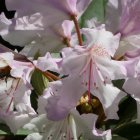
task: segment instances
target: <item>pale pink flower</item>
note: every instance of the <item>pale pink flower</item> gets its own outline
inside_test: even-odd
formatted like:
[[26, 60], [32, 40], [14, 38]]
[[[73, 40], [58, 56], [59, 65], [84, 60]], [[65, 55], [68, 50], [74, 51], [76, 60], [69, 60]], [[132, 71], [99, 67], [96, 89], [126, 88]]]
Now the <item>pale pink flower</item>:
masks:
[[126, 94], [117, 88], [112, 85], [112, 80], [122, 79], [126, 77], [127, 72], [124, 66], [124, 62], [116, 61], [111, 59], [111, 56], [113, 56], [118, 46], [119, 39], [119, 35], [113, 36], [113, 34], [102, 29], [83, 29], [86, 36], [88, 46], [76, 46], [73, 48], [67, 48], [63, 49], [62, 53], [64, 57], [62, 63], [62, 70], [61, 72], [65, 75], [69, 76], [61, 80], [61, 86], [58, 88], [53, 90], [52, 92], [55, 96], [48, 99], [48, 103], [46, 108], [47, 110], [48, 118], [52, 120], [59, 120], [65, 117], [68, 113], [70, 109], [74, 108], [81, 97], [87, 90], [89, 94], [89, 101], [90, 99], [90, 93], [97, 97], [101, 102], [103, 106], [107, 119], [118, 119], [117, 110], [118, 112], [118, 103]]
[[[13, 10], [17, 10], [17, 17], [12, 20], [13, 22], [11, 26], [9, 27], [9, 31], [7, 34], [3, 35], [3, 38], [12, 44], [22, 46], [26, 46], [22, 52], [22, 54], [24, 54], [30, 56], [34, 56], [38, 51], [43, 55], [48, 51], [55, 52], [67, 45], [64, 42], [65, 37], [66, 33], [68, 33], [73, 26], [71, 27], [70, 23], [69, 23], [63, 20], [71, 20], [71, 16], [77, 16], [77, 18], [79, 18], [85, 10], [89, 4], [90, 0], [46, 0], [37, 1], [39, 0], [31, 1], [18, 1], [6, 0], [7, 7], [16, 8]], [[69, 27], [66, 30], [65, 26]], [[62, 22], [64, 21], [65, 23]], [[63, 31], [64, 28], [64, 33]]]
[[58, 72], [58, 74], [60, 70], [59, 69], [61, 68], [59, 68], [61, 64], [62, 59], [60, 58], [56, 58], [52, 57], [50, 53], [48, 51], [44, 57], [40, 57], [36, 60], [33, 61], [34, 65], [39, 69], [43, 71], [45, 71], [50, 70], [54, 72]]
[[122, 56], [127, 51], [133, 50], [137, 48], [139, 48], [140, 36], [140, 30], [139, 26], [140, 18], [140, 1], [138, 0], [122, 0], [124, 1], [116, 0], [109, 0], [108, 5], [106, 9], [107, 9], [106, 17], [107, 19], [106, 24], [107, 30], [110, 30], [114, 32], [115, 33], [121, 33], [121, 37], [120, 46], [116, 52], [115, 57], [118, 58]]
[[29, 140], [27, 139], [35, 138], [35, 136], [38, 136], [38, 138], [43, 139], [48, 139], [53, 140], [58, 139], [62, 140], [69, 139], [73, 139], [77, 140], [81, 137], [85, 139], [91, 140], [94, 139], [100, 139], [105, 138], [103, 139], [110, 140], [111, 138], [111, 132], [110, 130], [104, 131], [97, 129], [96, 129], [95, 125], [97, 118], [97, 116], [93, 114], [86, 114], [80, 115], [76, 109], [74, 108], [71, 110], [69, 112], [62, 120], [54, 121], [48, 119], [48, 111], [46, 117], [46, 112], [45, 108], [47, 103], [49, 106], [49, 98], [54, 98], [52, 97], [56, 96], [53, 91], [58, 90], [61, 86], [61, 81], [54, 81], [56, 82], [51, 82], [46, 90], [45, 90], [43, 95], [38, 99], [38, 110], [39, 116], [31, 120], [30, 123], [27, 124], [23, 127], [33, 132], [32, 134], [28, 135], [26, 139]]
[[[16, 131], [26, 123], [34, 116], [36, 115], [36, 113], [32, 107], [30, 101], [31, 87], [29, 83], [30, 76], [29, 78], [30, 69], [32, 69], [31, 65], [28, 65], [29, 62], [19, 62], [15, 60], [14, 59], [14, 55], [12, 52], [8, 52], [6, 53], [0, 53], [0, 65], [1, 63], [0, 69], [2, 70], [1, 72], [1, 78], [0, 83], [1, 81], [0, 88], [0, 120], [1, 120], [9, 126], [11, 130], [11, 132], [16, 133]], [[5, 72], [1, 69], [6, 69], [6, 74]], [[7, 70], [8, 67], [8, 72]]]

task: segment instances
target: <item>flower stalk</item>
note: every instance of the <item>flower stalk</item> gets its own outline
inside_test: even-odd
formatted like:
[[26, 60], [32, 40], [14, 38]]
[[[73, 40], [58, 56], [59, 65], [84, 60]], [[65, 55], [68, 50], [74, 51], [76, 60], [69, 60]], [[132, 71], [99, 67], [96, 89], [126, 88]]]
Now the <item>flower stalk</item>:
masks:
[[80, 47], [81, 45], [82, 47], [82, 37], [80, 31], [80, 29], [77, 18], [76, 19], [76, 15], [72, 15], [71, 18], [73, 20], [75, 27], [78, 39]]

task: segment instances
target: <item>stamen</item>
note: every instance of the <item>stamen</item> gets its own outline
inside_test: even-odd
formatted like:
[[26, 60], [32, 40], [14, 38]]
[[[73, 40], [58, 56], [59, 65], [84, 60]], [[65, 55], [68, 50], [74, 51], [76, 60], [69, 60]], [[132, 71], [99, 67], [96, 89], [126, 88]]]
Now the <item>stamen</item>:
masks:
[[94, 55], [101, 56], [109, 56], [109, 55], [105, 48], [102, 47], [98, 45], [94, 46], [90, 49], [90, 51], [91, 55], [96, 54]]
[[[11, 100], [6, 111], [6, 113], [8, 113], [10, 108], [13, 101], [14, 97], [12, 96]], [[17, 84], [14, 90], [15, 92], [19, 84], [20, 80], [21, 79], [18, 79]], [[14, 95], [14, 92], [13, 93]]]
[[89, 79], [88, 84], [88, 102], [92, 101], [91, 100], [90, 94], [91, 82], [91, 78], [92, 66], [92, 60], [90, 60], [90, 67], [89, 72], [89, 76], [88, 81]]
[[[86, 64], [82, 69], [79, 75], [81, 75], [85, 72], [86, 72], [88, 66], [92, 58], [89, 56], [89, 58], [87, 60]], [[92, 61], [93, 63], [93, 60]]]

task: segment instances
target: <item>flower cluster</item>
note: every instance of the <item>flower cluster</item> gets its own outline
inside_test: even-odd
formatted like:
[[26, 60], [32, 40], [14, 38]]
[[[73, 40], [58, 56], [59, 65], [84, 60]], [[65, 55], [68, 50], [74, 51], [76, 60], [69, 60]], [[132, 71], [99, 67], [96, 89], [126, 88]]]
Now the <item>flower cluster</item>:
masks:
[[[103, 129], [105, 122], [110, 119], [120, 119], [117, 113], [119, 109], [118, 105], [122, 99], [129, 95], [137, 102], [137, 117], [136, 122], [140, 122], [140, 64], [140, 38], [139, 40], [140, 32], [139, 24], [140, 20], [140, 0], [108, 0], [105, 20], [104, 24], [100, 24], [92, 19], [88, 21], [88, 26], [80, 28], [78, 21], [90, 4], [91, 0], [6, 0], [6, 5], [9, 10], [17, 10], [14, 19], [7, 19], [2, 12], [0, 16], [0, 34], [3, 39], [14, 45], [25, 46], [20, 52], [10, 50], [4, 46], [0, 45], [0, 122], [4, 123], [9, 126], [11, 132], [16, 134], [17, 130], [21, 128], [27, 129], [31, 132], [24, 140], [78, 140], [82, 139], [87, 140], [94, 140], [102, 139], [111, 140], [111, 129]], [[32, 98], [36, 93], [38, 97], [37, 102], [37, 109], [31, 104]], [[124, 84], [119, 87], [115, 86], [113, 81], [124, 80]]]

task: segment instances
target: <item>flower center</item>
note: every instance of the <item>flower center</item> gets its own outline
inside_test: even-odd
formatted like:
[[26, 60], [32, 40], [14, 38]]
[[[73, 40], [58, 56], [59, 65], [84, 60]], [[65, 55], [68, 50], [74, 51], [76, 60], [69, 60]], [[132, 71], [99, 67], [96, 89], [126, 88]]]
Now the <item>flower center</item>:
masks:
[[109, 56], [109, 55], [105, 48], [102, 47], [98, 45], [91, 47], [90, 50], [89, 50], [91, 55], [101, 56], [106, 57], [104, 56]]

